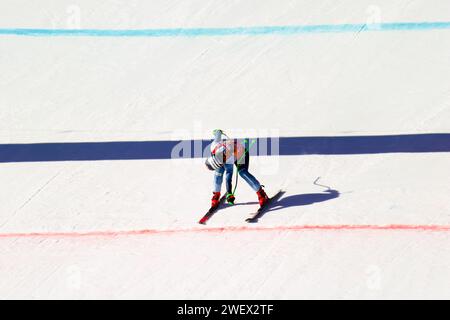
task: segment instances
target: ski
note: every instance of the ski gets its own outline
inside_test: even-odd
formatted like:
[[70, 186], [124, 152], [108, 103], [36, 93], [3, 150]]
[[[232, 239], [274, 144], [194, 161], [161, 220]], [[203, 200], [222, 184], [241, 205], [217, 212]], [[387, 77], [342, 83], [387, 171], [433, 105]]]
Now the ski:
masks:
[[275, 195], [271, 197], [268, 201], [253, 214], [248, 218], [247, 217], [246, 222], [250, 223], [254, 223], [258, 222], [258, 219], [262, 217], [266, 212], [269, 207], [281, 197], [282, 197], [285, 192], [286, 191], [280, 190], [275, 194]]
[[220, 204], [216, 207], [211, 207], [203, 217], [199, 220], [199, 224], [201, 224], [205, 225], [208, 220], [217, 212], [220, 207], [224, 202], [226, 198], [226, 195], [224, 195], [220, 198], [219, 203]]

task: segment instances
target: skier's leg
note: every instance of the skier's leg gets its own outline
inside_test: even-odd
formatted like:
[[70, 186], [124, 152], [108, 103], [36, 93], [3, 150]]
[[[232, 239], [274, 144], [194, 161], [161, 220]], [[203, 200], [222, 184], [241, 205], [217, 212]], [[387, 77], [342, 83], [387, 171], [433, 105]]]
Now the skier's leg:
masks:
[[232, 179], [233, 173], [234, 167], [233, 169], [233, 164], [225, 164], [226, 180], [226, 187], [227, 193], [232, 193]]
[[250, 174], [246, 168], [245, 168], [240, 171], [239, 172], [240, 176], [248, 183], [257, 194], [259, 203], [261, 207], [268, 201], [268, 197], [258, 180], [251, 174]]
[[261, 186], [259, 182], [253, 175], [248, 172], [249, 164], [249, 153], [247, 152], [245, 156], [242, 160], [241, 163], [236, 163], [237, 169], [240, 176], [249, 184], [252, 189], [256, 192], [261, 188]]
[[238, 171], [239, 175], [246, 181], [257, 194], [259, 203], [261, 207], [268, 201], [268, 197], [262, 187], [258, 180], [251, 174], [248, 172], [249, 164], [249, 156], [248, 151], [245, 157], [245, 162], [240, 164], [236, 164]]
[[229, 163], [225, 164], [226, 178], [227, 201], [228, 204], [234, 204], [235, 198], [232, 192], [232, 179], [234, 167], [233, 163], [227, 164]]
[[211, 200], [211, 207], [216, 207], [219, 205], [220, 199], [220, 195], [221, 187], [223, 180], [223, 174], [225, 169], [222, 167], [217, 169], [216, 169], [214, 173], [214, 183], [213, 196]]
[[239, 175], [249, 184], [252, 189], [256, 192], [261, 188], [261, 185], [257, 179], [251, 174], [250, 174], [246, 168], [242, 168], [239, 172]]
[[214, 171], [214, 187], [213, 191], [216, 192], [220, 192], [223, 180], [223, 176], [225, 169], [224, 167], [220, 167]]

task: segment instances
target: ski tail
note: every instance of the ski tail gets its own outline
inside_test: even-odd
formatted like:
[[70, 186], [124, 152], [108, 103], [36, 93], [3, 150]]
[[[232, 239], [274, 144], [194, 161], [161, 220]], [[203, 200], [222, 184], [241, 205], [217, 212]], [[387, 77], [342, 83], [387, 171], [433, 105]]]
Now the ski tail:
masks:
[[223, 195], [220, 199], [219, 201], [219, 205], [215, 207], [211, 207], [204, 216], [200, 219], [198, 223], [200, 224], [204, 224], [204, 226], [207, 222], [214, 214], [223, 204], [225, 202], [226, 196], [227, 195]]

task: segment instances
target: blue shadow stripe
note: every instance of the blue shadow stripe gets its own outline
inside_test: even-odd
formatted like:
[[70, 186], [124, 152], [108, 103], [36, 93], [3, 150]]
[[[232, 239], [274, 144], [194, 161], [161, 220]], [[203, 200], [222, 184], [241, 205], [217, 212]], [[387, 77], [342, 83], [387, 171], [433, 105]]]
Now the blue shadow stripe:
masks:
[[[19, 144], [0, 144], [0, 163], [27, 162], [74, 161], [121, 160], [154, 159], [171, 159], [172, 150], [176, 148], [181, 150], [177, 154], [184, 158], [195, 158], [202, 157], [202, 150], [207, 150], [211, 140], [185, 140], [183, 141], [141, 141], [119, 142], [93, 142], [59, 143]], [[358, 136], [318, 137], [282, 137], [278, 139], [279, 154], [283, 156], [300, 155], [346, 155], [367, 154], [400, 153], [450, 152], [450, 134], [413, 134], [411, 135]], [[269, 155], [276, 155], [276, 150], [272, 148], [277, 141], [272, 138], [258, 138], [258, 143], [251, 150], [251, 155], [267, 155], [260, 146], [266, 144]], [[194, 151], [196, 146], [199, 151], [194, 155]]]
[[280, 155], [344, 155], [367, 154], [398, 153], [418, 153], [441, 152], [450, 152], [450, 134], [413, 134], [409, 135], [395, 135], [373, 136], [351, 136], [329, 137], [286, 137], [280, 139]]
[[127, 30], [111, 29], [34, 29], [6, 28], [0, 29], [0, 35], [31, 36], [45, 37], [58, 36], [110, 37], [187, 37], [220, 36], [255, 35], [285, 35], [327, 33], [361, 32], [372, 31], [416, 31], [435, 30], [450, 29], [450, 22], [406, 22], [390, 23], [368, 24], [340, 24], [318, 25], [277, 26], [242, 27], [220, 28], [183, 28], [161, 29], [131, 29]]

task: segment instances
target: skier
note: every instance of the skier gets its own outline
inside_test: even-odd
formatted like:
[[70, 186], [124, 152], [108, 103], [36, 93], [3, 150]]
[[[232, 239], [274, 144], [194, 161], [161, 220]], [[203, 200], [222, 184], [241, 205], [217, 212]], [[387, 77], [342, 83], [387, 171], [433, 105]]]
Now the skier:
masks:
[[250, 186], [257, 194], [259, 203], [261, 207], [268, 201], [268, 197], [257, 179], [248, 171], [249, 165], [249, 150], [235, 139], [222, 139], [222, 135], [226, 136], [222, 130], [218, 129], [213, 131], [214, 139], [211, 145], [211, 155], [206, 159], [205, 164], [208, 169], [214, 171], [214, 187], [212, 201], [212, 208], [218, 207], [220, 200], [221, 188], [223, 180], [223, 174], [226, 173], [226, 190], [227, 192], [226, 199], [229, 204], [234, 204], [235, 198], [232, 192], [232, 186], [233, 164], [236, 165], [238, 173]]

